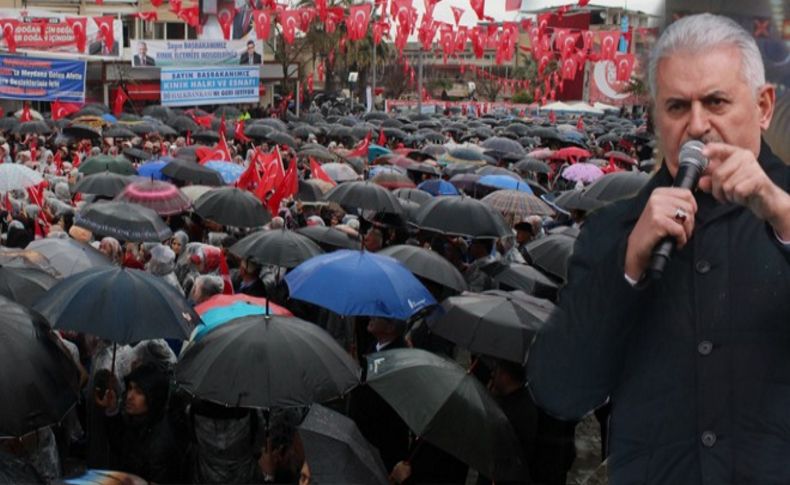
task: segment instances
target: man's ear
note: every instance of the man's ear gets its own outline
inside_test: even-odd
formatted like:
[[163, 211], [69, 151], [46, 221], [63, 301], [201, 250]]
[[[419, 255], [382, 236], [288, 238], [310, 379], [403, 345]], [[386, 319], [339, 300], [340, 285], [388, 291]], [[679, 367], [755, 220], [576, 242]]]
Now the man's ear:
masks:
[[769, 128], [774, 111], [776, 100], [776, 91], [774, 85], [770, 84], [766, 84], [760, 88], [757, 94], [757, 104], [759, 111], [759, 119], [761, 130], [764, 131]]

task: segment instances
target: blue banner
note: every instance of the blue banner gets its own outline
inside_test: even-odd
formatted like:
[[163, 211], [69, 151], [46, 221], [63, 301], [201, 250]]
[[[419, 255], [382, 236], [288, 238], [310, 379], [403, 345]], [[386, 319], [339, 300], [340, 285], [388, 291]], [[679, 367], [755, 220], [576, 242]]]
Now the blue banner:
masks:
[[259, 89], [260, 67], [247, 67], [182, 68], [161, 68], [161, 101], [163, 106], [191, 106], [217, 104], [257, 103], [259, 99]]
[[0, 56], [0, 98], [6, 99], [40, 101], [54, 101], [84, 103], [85, 96], [86, 62], [82, 61], [27, 57], [7, 56]]

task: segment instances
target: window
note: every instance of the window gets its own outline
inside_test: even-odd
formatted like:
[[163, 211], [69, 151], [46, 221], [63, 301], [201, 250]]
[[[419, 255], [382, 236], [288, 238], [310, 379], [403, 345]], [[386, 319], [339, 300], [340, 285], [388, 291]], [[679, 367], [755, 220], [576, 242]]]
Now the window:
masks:
[[169, 22], [166, 24], [167, 28], [167, 39], [174, 40], [180, 40], [185, 38], [186, 24], [182, 22]]
[[143, 24], [144, 26], [143, 38], [145, 39], [160, 40], [164, 39], [165, 27], [165, 23], [153, 22], [147, 22]]
[[187, 39], [194, 40], [198, 39], [197, 38], [197, 30], [193, 27], [191, 26], [187, 26]]

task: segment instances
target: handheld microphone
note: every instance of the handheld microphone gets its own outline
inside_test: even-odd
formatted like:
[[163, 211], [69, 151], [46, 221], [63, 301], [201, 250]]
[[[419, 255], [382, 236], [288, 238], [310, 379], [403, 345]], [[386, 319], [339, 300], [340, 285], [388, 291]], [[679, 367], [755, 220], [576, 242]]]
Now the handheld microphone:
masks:
[[[695, 140], [690, 140], [682, 145], [679, 155], [679, 167], [673, 185], [675, 187], [688, 189], [693, 191], [697, 186], [702, 173], [707, 167], [709, 160], [703, 155], [702, 151], [705, 146], [701, 141]], [[653, 279], [660, 279], [666, 266], [676, 245], [676, 240], [671, 237], [664, 237], [654, 249], [649, 270]]]

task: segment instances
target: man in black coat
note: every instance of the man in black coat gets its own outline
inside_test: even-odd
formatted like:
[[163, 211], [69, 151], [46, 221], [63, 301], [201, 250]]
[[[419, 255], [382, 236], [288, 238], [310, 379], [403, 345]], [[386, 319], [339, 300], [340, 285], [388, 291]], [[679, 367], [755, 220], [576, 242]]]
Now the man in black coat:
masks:
[[239, 64], [242, 65], [260, 65], [262, 61], [262, 57], [259, 53], [255, 52], [255, 42], [251, 40], [246, 43], [246, 51], [241, 54]]
[[266, 289], [265, 285], [259, 276], [261, 269], [259, 265], [251, 259], [247, 258], [240, 263], [239, 268], [239, 280], [234, 291], [254, 297], [266, 297]]
[[[533, 343], [528, 360], [530, 387], [537, 404], [559, 418], [576, 419], [611, 398], [609, 469], [611, 483], [790, 483], [790, 278], [790, 171], [761, 140], [761, 133], [770, 125], [775, 97], [774, 87], [765, 83], [762, 59], [752, 36], [728, 18], [705, 14], [685, 17], [670, 25], [658, 42], [651, 58], [651, 90], [664, 165], [638, 195], [594, 212], [583, 227], [571, 263], [568, 284], [560, 296], [559, 310]], [[680, 145], [693, 138], [707, 143], [702, 153], [711, 160], [696, 191], [670, 187], [677, 171]], [[652, 250], [666, 236], [678, 243], [661, 279], [652, 281], [648, 273]]]

